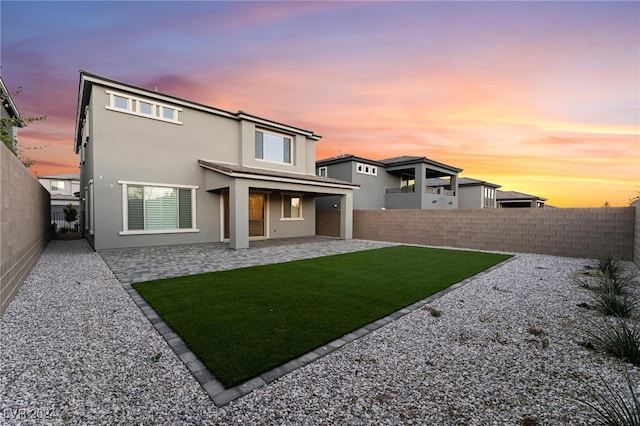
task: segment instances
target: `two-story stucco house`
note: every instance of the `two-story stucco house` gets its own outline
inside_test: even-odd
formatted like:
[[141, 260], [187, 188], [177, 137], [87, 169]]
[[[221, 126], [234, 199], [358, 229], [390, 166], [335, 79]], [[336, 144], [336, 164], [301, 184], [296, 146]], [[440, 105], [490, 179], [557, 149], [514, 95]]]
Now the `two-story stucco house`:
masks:
[[85, 235], [95, 249], [229, 241], [230, 247], [237, 249], [247, 248], [251, 239], [315, 236], [316, 198], [335, 195], [341, 202], [341, 238], [347, 239], [352, 237], [353, 183], [315, 175], [315, 145], [322, 137], [313, 132], [239, 111], [231, 112], [99, 76], [81, 70], [80, 76], [74, 150], [80, 157], [81, 213], [84, 217]]
[[[447, 209], [458, 208], [458, 173], [463, 170], [424, 157], [412, 156], [404, 156], [378, 160], [372, 160], [348, 154], [320, 160], [316, 164], [318, 175], [353, 182], [361, 187], [354, 192], [353, 206], [355, 210], [376, 209]], [[318, 202], [318, 209], [327, 210], [341, 206], [335, 198], [328, 198]], [[435, 180], [439, 182], [438, 186], [428, 185]]]

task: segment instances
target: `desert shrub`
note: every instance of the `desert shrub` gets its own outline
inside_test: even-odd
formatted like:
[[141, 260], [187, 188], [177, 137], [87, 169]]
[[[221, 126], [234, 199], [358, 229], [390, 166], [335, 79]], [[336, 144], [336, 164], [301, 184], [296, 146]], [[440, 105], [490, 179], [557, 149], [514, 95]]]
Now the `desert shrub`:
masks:
[[587, 320], [584, 325], [580, 330], [582, 337], [586, 339], [585, 346], [587, 346], [602, 350], [625, 361], [636, 365], [640, 365], [640, 327], [629, 324], [625, 319], [618, 318], [612, 321], [610, 320], [599, 321]]
[[600, 391], [591, 387], [590, 393], [591, 401], [580, 401], [589, 407], [599, 424], [606, 425], [635, 426], [640, 426], [640, 404], [639, 395], [635, 391], [631, 380], [628, 374], [625, 374], [626, 385], [629, 392], [629, 396], [625, 397], [612, 387], [605, 380], [601, 379], [605, 387], [605, 391]]

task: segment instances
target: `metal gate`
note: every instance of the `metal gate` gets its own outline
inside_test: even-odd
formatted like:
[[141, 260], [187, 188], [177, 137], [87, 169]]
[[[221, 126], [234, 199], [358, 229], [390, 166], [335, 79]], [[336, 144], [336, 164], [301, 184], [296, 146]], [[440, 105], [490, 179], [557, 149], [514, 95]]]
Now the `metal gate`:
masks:
[[64, 216], [64, 212], [51, 212], [51, 219], [53, 231], [53, 238], [59, 240], [70, 240], [83, 238], [82, 229], [80, 225], [79, 219], [77, 219], [73, 222], [67, 222]]

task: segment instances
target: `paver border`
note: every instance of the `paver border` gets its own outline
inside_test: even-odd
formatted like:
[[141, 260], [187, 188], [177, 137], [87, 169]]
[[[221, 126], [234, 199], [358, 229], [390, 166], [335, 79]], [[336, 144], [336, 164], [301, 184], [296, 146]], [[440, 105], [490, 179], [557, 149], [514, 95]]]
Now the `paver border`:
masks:
[[198, 382], [217, 407], [223, 407], [232, 401], [242, 397], [261, 387], [265, 386], [297, 369], [309, 364], [366, 335], [406, 315], [423, 307], [429, 303], [469, 283], [474, 279], [489, 273], [515, 259], [518, 255], [514, 253], [511, 257], [491, 267], [386, 316], [363, 326], [301, 356], [236, 386], [227, 389], [204, 365], [185, 343], [161, 318], [155, 311], [133, 287], [131, 283], [121, 283], [132, 299], [157, 331], [161, 335]]

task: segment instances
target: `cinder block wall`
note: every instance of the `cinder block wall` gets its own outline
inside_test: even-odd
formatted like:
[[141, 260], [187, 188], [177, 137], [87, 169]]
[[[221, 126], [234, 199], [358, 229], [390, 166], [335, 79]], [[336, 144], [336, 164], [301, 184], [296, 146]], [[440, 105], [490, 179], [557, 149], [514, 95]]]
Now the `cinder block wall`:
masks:
[[30, 173], [5, 145], [0, 142], [0, 274], [0, 315], [5, 311], [51, 238], [50, 227], [50, 194]]
[[633, 261], [635, 264], [640, 270], [640, 200], [639, 200], [632, 204], [635, 209], [635, 215], [634, 238]]
[[[630, 261], [633, 256], [635, 210], [632, 206], [627, 208], [515, 209], [433, 210], [354, 210], [354, 238], [415, 244], [500, 251], [536, 253], [572, 257], [592, 257], [609, 253]], [[317, 218], [319, 235], [335, 235], [325, 230], [331, 228], [338, 212], [318, 212]]]

